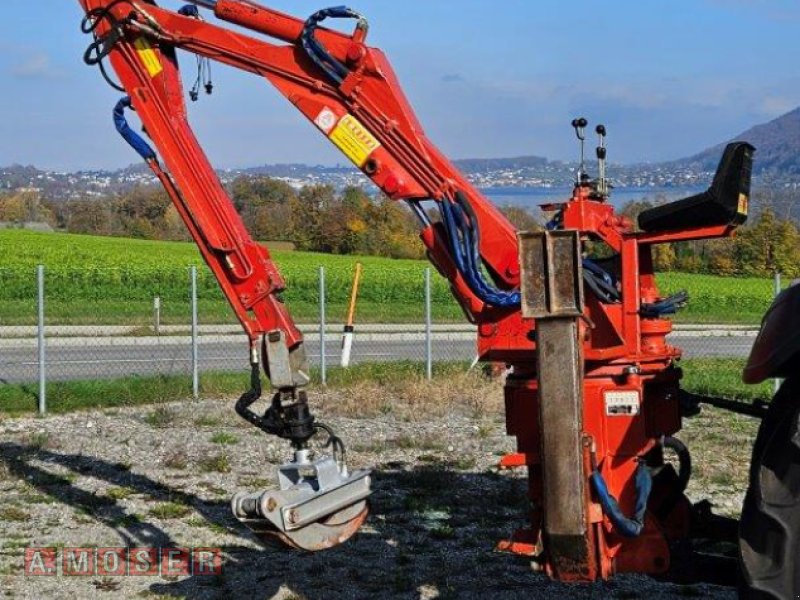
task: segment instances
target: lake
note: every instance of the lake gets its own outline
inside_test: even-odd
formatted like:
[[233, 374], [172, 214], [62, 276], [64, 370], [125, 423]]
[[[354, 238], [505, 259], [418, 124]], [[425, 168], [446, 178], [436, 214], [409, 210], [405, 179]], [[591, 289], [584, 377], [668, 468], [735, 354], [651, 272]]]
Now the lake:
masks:
[[[540, 204], [551, 202], [563, 202], [571, 197], [572, 187], [563, 187], [539, 188], [517, 188], [513, 187], [495, 188], [481, 188], [482, 192], [498, 206], [519, 206], [531, 209], [537, 209]], [[618, 188], [612, 191], [611, 201], [614, 206], [619, 207], [630, 201], [646, 198], [653, 200], [658, 197], [665, 197], [670, 201], [693, 195], [706, 190], [705, 186], [678, 186], [674, 187], [632, 187]]]

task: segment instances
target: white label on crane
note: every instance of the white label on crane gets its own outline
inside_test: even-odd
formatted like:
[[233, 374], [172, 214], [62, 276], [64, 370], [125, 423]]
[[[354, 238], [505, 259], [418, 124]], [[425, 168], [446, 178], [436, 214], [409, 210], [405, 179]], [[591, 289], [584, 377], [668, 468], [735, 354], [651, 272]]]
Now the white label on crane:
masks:
[[331, 109], [326, 107], [319, 114], [315, 120], [315, 124], [325, 133], [329, 135], [337, 123], [337, 118], [335, 114]]
[[632, 390], [622, 390], [618, 391], [608, 391], [604, 393], [604, 397], [606, 410], [606, 416], [612, 417], [637, 416], [640, 412], [640, 396], [638, 391]]

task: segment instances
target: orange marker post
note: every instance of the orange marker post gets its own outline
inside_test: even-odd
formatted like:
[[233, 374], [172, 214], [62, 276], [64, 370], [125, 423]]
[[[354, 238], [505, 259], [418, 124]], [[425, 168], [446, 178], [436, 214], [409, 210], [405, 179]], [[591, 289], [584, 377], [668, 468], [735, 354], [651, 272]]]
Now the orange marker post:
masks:
[[349, 367], [351, 355], [354, 332], [354, 321], [358, 295], [362, 271], [362, 264], [357, 262], [351, 295], [347, 319], [344, 329], [342, 342], [341, 365], [344, 368]]

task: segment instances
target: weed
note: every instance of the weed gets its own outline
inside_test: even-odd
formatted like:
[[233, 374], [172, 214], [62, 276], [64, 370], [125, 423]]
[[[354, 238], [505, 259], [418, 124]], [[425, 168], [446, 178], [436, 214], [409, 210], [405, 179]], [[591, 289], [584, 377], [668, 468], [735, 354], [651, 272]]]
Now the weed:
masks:
[[24, 504], [54, 504], [55, 500], [51, 497], [46, 495], [33, 492], [27, 492], [20, 495], [19, 500]]
[[226, 495], [228, 494], [227, 490], [219, 487], [209, 482], [200, 482], [199, 486], [207, 490], [211, 493], [218, 496], [222, 495]]
[[166, 455], [162, 462], [163, 462], [164, 466], [170, 469], [179, 470], [185, 470], [188, 464], [188, 458], [186, 452], [182, 449], [179, 448], [172, 451]]
[[442, 540], [446, 540], [453, 539], [457, 536], [455, 530], [450, 524], [442, 524], [430, 530], [431, 536], [435, 539]]
[[46, 432], [38, 432], [27, 435], [23, 439], [23, 443], [30, 448], [35, 450], [54, 449], [58, 448], [59, 444], [55, 439], [51, 438], [50, 434]]
[[143, 523], [143, 517], [136, 513], [131, 513], [113, 521], [113, 525], [127, 528], [135, 526]]
[[198, 461], [198, 466], [202, 472], [207, 472], [227, 473], [231, 471], [230, 459], [226, 454], [221, 453], [219, 454], [211, 455], [203, 458]]
[[211, 442], [216, 444], [223, 445], [233, 445], [238, 443], [239, 439], [236, 435], [226, 432], [219, 432], [212, 435]]
[[454, 469], [459, 470], [466, 471], [474, 469], [477, 463], [477, 459], [473, 456], [467, 455], [465, 454], [460, 456], [454, 460], [448, 461], [447, 466]]
[[174, 502], [164, 502], [155, 506], [149, 510], [149, 514], [157, 518], [166, 520], [169, 519], [176, 519], [184, 517], [191, 513], [192, 511], [191, 507]]
[[145, 416], [145, 422], [155, 428], [165, 428], [171, 426], [176, 421], [177, 417], [176, 413], [168, 407], [163, 406], [159, 406]]
[[386, 440], [386, 446], [390, 448], [423, 450], [428, 451], [440, 451], [444, 450], [444, 446], [438, 438], [432, 435], [427, 435], [415, 437], [408, 435], [402, 435], [396, 438]]
[[27, 512], [16, 506], [11, 505], [0, 508], [0, 520], [12, 522], [23, 522], [28, 520], [29, 516]]
[[731, 473], [726, 470], [722, 469], [723, 470], [718, 470], [713, 473], [710, 478], [711, 483], [721, 486], [725, 487], [729, 487], [735, 484], [735, 480]]
[[239, 481], [239, 484], [244, 487], [258, 489], [265, 488], [270, 486], [274, 484], [273, 480], [265, 478], [253, 477], [249, 477]]
[[109, 499], [117, 501], [119, 500], [123, 500], [131, 496], [135, 492], [131, 488], [123, 487], [113, 487], [106, 490], [105, 495]]
[[222, 423], [222, 419], [216, 416], [210, 414], [206, 414], [199, 417], [194, 421], [194, 425], [201, 428], [204, 427], [209, 428], [218, 426]]
[[30, 546], [30, 541], [25, 538], [15, 537], [9, 537], [6, 541], [3, 546], [7, 550], [12, 550], [24, 548]]
[[490, 423], [481, 423], [478, 427], [477, 433], [477, 437], [482, 440], [485, 440], [492, 436], [495, 430], [495, 426]]

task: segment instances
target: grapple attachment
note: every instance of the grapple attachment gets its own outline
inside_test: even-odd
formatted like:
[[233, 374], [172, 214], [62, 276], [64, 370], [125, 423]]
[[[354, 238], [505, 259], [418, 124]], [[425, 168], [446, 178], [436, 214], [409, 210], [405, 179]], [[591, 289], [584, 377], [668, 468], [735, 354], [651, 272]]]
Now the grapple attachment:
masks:
[[312, 460], [310, 450], [304, 449], [295, 451], [294, 461], [278, 467], [279, 489], [237, 494], [232, 501], [233, 515], [266, 543], [279, 543], [307, 551], [319, 551], [331, 548], [345, 542], [357, 532], [367, 517], [371, 481], [370, 472], [365, 470], [349, 473], [344, 465], [328, 456]]

